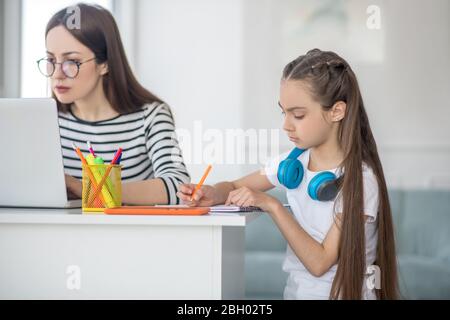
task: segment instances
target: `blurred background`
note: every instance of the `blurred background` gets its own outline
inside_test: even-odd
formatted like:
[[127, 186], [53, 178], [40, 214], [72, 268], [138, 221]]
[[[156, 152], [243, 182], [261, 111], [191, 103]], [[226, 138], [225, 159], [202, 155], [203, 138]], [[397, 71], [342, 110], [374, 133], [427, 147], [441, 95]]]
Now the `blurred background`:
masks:
[[[180, 138], [187, 165], [195, 182], [200, 177], [208, 161], [215, 164], [208, 179], [209, 183], [236, 178], [258, 168], [271, 156], [293, 148], [281, 130], [282, 116], [277, 105], [279, 84], [282, 68], [291, 60], [313, 48], [336, 51], [348, 61], [357, 75], [385, 171], [395, 217], [401, 262], [404, 296], [411, 298], [450, 298], [450, 13], [450, 0], [371, 0], [103, 0], [86, 2], [99, 4], [111, 10], [117, 21], [129, 60], [135, 73], [142, 84], [167, 102], [173, 109], [178, 130], [189, 138]], [[0, 0], [0, 97], [50, 97], [46, 79], [41, 76], [35, 62], [45, 55], [44, 30], [49, 17], [59, 9], [77, 2], [69, 0]], [[269, 221], [261, 220], [248, 234], [248, 252], [247, 267], [273, 264], [273, 268], [249, 275], [247, 286], [250, 297], [279, 297], [284, 274], [264, 280], [262, 274], [281, 268], [280, 255], [285, 248], [282, 238], [273, 229], [273, 238], [261, 239], [261, 228], [269, 228]], [[246, 160], [238, 162], [215, 153], [213, 146], [222, 143], [239, 130], [258, 135], [257, 144], [231, 143]]]

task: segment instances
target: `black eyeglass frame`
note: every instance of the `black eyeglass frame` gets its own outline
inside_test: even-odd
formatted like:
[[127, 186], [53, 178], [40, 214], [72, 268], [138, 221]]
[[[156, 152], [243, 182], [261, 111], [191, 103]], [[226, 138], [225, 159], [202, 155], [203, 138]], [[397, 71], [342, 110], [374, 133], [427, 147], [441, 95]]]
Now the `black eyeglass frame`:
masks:
[[[66, 60], [62, 62], [51, 62], [47, 56], [36, 61], [37, 63], [38, 68], [41, 74], [46, 77], [51, 77], [54, 73], [56, 70], [56, 65], [61, 65], [61, 70], [65, 76], [71, 79], [73, 79], [77, 77], [79, 73], [80, 69], [80, 66], [85, 63], [89, 62], [95, 59], [96, 59], [96, 57], [83, 61], [82, 62], [70, 60]], [[64, 72], [63, 64], [67, 64], [65, 63], [75, 64], [77, 67], [77, 71], [75, 75], [71, 76], [67, 75], [65, 71]], [[39, 66], [42, 60], [53, 65], [53, 71], [49, 74], [44, 74]]]

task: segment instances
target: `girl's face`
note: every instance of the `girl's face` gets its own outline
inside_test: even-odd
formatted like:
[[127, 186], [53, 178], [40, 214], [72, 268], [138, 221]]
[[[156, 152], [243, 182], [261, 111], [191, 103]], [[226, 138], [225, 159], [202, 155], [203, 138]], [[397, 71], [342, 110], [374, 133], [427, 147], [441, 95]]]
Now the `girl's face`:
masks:
[[298, 148], [305, 149], [319, 146], [328, 140], [332, 133], [333, 123], [330, 118], [330, 111], [325, 111], [319, 103], [314, 100], [306, 83], [301, 80], [282, 80], [280, 88], [280, 98], [279, 105], [284, 115], [284, 119], [283, 128], [286, 132], [289, 138]]
[[79, 71], [77, 76], [73, 79], [69, 78], [62, 72], [61, 65], [57, 64], [54, 72], [51, 78], [51, 87], [57, 99], [62, 103], [68, 104], [85, 98], [91, 94], [101, 83], [102, 75], [107, 73], [106, 64], [97, 65], [95, 59], [89, 60], [95, 57], [94, 53], [80, 42], [73, 36], [62, 26], [57, 26], [49, 31], [46, 38], [47, 56], [52, 62], [60, 63], [69, 60], [80, 62], [88, 61], [79, 66]]

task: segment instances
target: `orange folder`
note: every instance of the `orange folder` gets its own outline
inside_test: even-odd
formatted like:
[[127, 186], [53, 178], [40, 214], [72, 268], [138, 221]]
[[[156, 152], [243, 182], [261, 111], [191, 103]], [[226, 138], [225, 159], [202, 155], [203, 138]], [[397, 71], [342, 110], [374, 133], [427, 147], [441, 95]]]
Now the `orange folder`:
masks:
[[166, 206], [168, 207], [160, 206], [121, 206], [123, 207], [109, 208], [105, 208], [104, 211], [105, 214], [116, 215], [201, 215], [206, 214], [210, 211], [209, 207], [176, 207]]

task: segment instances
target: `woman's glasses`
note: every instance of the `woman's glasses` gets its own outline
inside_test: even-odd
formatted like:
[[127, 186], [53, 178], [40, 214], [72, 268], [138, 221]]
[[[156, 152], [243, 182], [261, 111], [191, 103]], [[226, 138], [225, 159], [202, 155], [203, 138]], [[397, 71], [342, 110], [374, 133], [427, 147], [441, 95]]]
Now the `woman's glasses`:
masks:
[[40, 72], [46, 77], [51, 77], [54, 73], [56, 69], [56, 65], [61, 65], [61, 70], [65, 76], [71, 79], [75, 78], [78, 74], [81, 65], [92, 60], [97, 59], [94, 56], [93, 58], [80, 62], [72, 60], [68, 60], [58, 63], [54, 62], [51, 58], [43, 58], [37, 61], [38, 67]]

